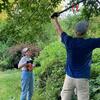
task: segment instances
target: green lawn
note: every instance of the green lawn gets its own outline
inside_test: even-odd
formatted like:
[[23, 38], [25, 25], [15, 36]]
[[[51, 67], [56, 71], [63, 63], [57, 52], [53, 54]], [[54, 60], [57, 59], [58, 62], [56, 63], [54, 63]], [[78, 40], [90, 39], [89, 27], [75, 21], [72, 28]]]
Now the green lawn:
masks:
[[[8, 70], [4, 72], [1, 72], [0, 70], [0, 100], [20, 100], [21, 86], [21, 71], [19, 70]], [[42, 99], [41, 99], [37, 96], [40, 94], [36, 94], [35, 98], [31, 100], [44, 100]]]
[[20, 82], [20, 71], [13, 70], [9, 70], [11, 71], [0, 72], [0, 100], [19, 100], [20, 96], [20, 89], [21, 91]]

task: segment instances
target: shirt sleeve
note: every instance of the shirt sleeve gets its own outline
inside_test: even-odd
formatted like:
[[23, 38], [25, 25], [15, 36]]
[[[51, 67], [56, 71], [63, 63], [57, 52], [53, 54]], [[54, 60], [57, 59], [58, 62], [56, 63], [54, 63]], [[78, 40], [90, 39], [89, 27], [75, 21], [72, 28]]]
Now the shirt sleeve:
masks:
[[26, 60], [24, 57], [22, 57], [18, 64], [18, 66], [25, 64], [26, 64], [27, 61]]
[[95, 48], [100, 48], [100, 38], [95, 38], [91, 40], [92, 44], [92, 47]]
[[69, 42], [67, 41], [71, 38], [67, 33], [63, 32], [61, 34], [61, 42], [65, 44]]

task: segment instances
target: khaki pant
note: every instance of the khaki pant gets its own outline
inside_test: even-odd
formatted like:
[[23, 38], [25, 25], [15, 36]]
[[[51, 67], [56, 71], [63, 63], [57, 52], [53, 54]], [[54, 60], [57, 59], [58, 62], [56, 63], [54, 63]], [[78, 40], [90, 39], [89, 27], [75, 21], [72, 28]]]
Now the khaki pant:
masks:
[[83, 79], [79, 78], [81, 79], [76, 78], [72, 78], [66, 75], [65, 79], [61, 93], [61, 97], [62, 99], [60, 100], [72, 100], [72, 96], [74, 92], [74, 91], [76, 88], [77, 100], [89, 100], [89, 80], [87, 79]]

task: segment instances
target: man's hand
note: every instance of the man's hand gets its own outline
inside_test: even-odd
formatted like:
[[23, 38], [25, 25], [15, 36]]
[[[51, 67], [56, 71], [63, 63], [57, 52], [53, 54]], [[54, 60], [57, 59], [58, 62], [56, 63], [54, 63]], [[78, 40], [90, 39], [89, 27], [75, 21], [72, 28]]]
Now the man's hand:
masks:
[[59, 16], [60, 15], [59, 12], [56, 12], [52, 14], [51, 17], [52, 19]]

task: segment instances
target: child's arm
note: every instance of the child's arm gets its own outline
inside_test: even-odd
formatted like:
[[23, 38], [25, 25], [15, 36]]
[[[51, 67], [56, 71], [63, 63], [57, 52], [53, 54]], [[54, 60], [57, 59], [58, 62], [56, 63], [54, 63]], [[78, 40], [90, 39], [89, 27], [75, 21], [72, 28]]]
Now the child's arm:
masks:
[[22, 64], [18, 65], [18, 68], [21, 68], [26, 66], [27, 68], [28, 64], [24, 63], [26, 64]]
[[27, 67], [28, 65], [24, 57], [22, 57], [18, 64], [18, 68]]

